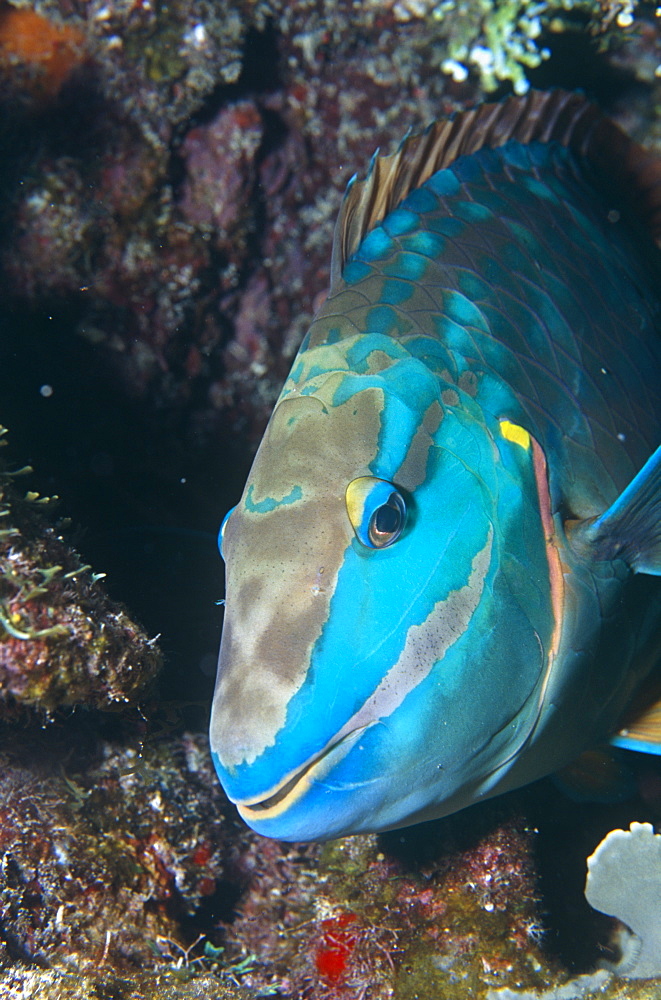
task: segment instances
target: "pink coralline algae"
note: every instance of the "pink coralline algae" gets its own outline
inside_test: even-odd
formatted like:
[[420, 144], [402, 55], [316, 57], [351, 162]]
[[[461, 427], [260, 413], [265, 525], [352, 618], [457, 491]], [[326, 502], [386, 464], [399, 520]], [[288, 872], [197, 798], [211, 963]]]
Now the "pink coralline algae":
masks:
[[184, 218], [192, 225], [212, 233], [219, 247], [237, 253], [236, 237], [246, 230], [245, 220], [254, 210], [253, 188], [257, 178], [256, 155], [263, 138], [262, 120], [255, 103], [243, 100], [225, 109], [209, 124], [190, 129], [180, 149], [187, 170], [179, 206]]
[[226, 955], [236, 961], [241, 954], [252, 953], [256, 960], [241, 981], [256, 990], [276, 989], [280, 996], [310, 1000], [384, 1000], [388, 997], [462, 998], [475, 996], [512, 974], [533, 984], [543, 982], [545, 973], [535, 977], [527, 957], [538, 950], [525, 929], [539, 924], [533, 872], [531, 835], [515, 817], [476, 837], [471, 847], [460, 851], [454, 838], [463, 825], [455, 821], [430, 826], [422, 857], [411, 863], [396, 848], [412, 835], [405, 831], [382, 840], [374, 836], [357, 836], [326, 845], [283, 845], [249, 834], [242, 849], [235, 852], [227, 870], [229, 877], [243, 882], [244, 890], [237, 904], [237, 917], [223, 928]]

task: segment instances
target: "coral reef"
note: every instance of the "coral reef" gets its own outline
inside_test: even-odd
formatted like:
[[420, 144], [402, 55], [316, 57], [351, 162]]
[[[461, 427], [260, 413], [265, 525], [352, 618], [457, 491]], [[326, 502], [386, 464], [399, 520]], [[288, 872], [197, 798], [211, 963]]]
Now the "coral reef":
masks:
[[[78, 737], [76, 757], [61, 765], [63, 731], [2, 743], [0, 841], [3, 860], [0, 906], [4, 962], [35, 965], [94, 978], [121, 974], [127, 981], [142, 982], [175, 967], [190, 976], [212, 972], [218, 985], [237, 983], [251, 990], [250, 996], [311, 997], [412, 997], [425, 983], [425, 996], [464, 996], [515, 973], [517, 982], [542, 982], [539, 923], [532, 862], [533, 834], [518, 815], [489, 810], [473, 823], [465, 817], [388, 838], [358, 837], [329, 845], [281, 845], [246, 831], [228, 808], [213, 774], [202, 736], [148, 738], [130, 745]], [[203, 922], [213, 937], [204, 948], [196, 931]]]
[[[103, 574], [95, 575], [44, 516], [43, 508], [49, 506], [49, 500], [32, 491], [23, 494], [17, 488], [28, 468], [12, 472], [0, 463], [0, 689], [0, 716], [14, 716], [20, 707], [29, 706], [48, 713], [61, 706], [83, 705], [89, 708], [113, 709], [136, 697], [156, 675], [161, 665], [161, 652], [121, 606], [109, 599], [99, 582]], [[5, 429], [0, 427], [0, 444], [5, 443]]]
[[432, 824], [381, 836], [360, 836], [325, 845], [280, 844], [254, 835], [237, 820], [214, 779], [203, 736], [147, 735], [141, 741], [77, 736], [76, 754], [62, 766], [65, 730], [3, 742], [0, 835], [3, 862], [0, 886], [1, 989], [18, 997], [85, 996], [84, 990], [124, 997], [278, 997], [282, 1000], [352, 1000], [357, 997], [439, 1000], [547, 1000], [600, 995], [605, 1000], [650, 1000], [658, 982], [625, 983], [604, 972], [570, 977], [546, 946], [543, 904], [536, 882], [537, 833], [522, 816], [521, 807], [531, 805], [523, 793]]
[[235, 986], [222, 984], [214, 976], [201, 974], [187, 980], [178, 972], [162, 972], [155, 976], [136, 977], [133, 981], [110, 973], [100, 976], [75, 975], [53, 971], [18, 970], [14, 969], [1, 984], [4, 991], [2, 1000], [41, 1000], [48, 996], [62, 1000], [88, 1000], [93, 997], [127, 1000], [250, 1000], [249, 993]]
[[65, 761], [65, 733], [60, 728], [41, 737], [3, 738], [0, 750], [0, 845], [3, 857], [0, 890], [2, 960], [89, 974], [100, 968], [103, 972], [196, 967], [187, 941], [182, 936], [180, 925], [216, 894], [233, 822], [225, 818], [226, 804], [214, 781], [202, 737], [185, 736], [120, 745], [108, 740], [77, 739], [75, 760]]
[[543, 0], [508, 0], [498, 3], [480, 1], [458, 4], [450, 0], [397, 0], [391, 5], [398, 20], [406, 22], [423, 14], [438, 24], [447, 49], [440, 68], [458, 82], [463, 82], [472, 71], [479, 76], [481, 85], [487, 92], [494, 90], [504, 81], [510, 81], [515, 93], [524, 94], [529, 88], [528, 71], [537, 67], [551, 56], [548, 33], [561, 33], [572, 28], [572, 15], [588, 22], [588, 30], [602, 39], [602, 44], [610, 44], [618, 39], [618, 28], [622, 31], [633, 26], [635, 0], [623, 0], [619, 2], [595, 3], [590, 0], [567, 0], [560, 4]]
[[[258, 957], [255, 967], [242, 981], [256, 989], [275, 988], [280, 996], [315, 998], [368, 996], [372, 998], [425, 996], [429, 998], [474, 995], [511, 973], [520, 981], [544, 982], [535, 972], [536, 936], [539, 923], [532, 862], [533, 834], [516, 814], [506, 820], [482, 826], [479, 818], [470, 830], [465, 817], [382, 838], [361, 835], [323, 846], [280, 845], [255, 837], [251, 849], [238, 859], [241, 869], [250, 873], [250, 882], [240, 902], [237, 917], [226, 929], [226, 953], [239, 955], [246, 947]], [[490, 811], [492, 821], [499, 815]]]

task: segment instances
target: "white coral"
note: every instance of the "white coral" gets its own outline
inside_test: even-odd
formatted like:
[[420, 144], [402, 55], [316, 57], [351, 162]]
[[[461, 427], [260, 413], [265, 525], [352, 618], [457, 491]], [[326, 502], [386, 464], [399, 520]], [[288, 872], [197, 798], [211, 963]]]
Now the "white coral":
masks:
[[618, 829], [610, 832], [587, 860], [588, 870], [585, 894], [591, 906], [622, 921], [633, 933], [633, 938], [627, 943], [621, 960], [613, 969], [617, 974], [632, 978], [649, 978], [661, 975], [661, 835], [655, 835], [651, 824], [633, 822], [628, 831]]

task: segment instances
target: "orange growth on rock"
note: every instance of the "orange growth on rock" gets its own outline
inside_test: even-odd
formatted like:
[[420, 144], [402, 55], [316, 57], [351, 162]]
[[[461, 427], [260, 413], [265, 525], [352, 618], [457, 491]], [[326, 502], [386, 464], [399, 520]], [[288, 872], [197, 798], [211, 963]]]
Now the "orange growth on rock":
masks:
[[0, 3], [0, 67], [5, 74], [9, 70], [27, 73], [26, 85], [34, 96], [55, 96], [74, 68], [80, 64], [84, 57], [84, 36], [80, 30], [70, 25], [55, 24], [33, 10], [24, 8], [18, 9], [6, 3]]

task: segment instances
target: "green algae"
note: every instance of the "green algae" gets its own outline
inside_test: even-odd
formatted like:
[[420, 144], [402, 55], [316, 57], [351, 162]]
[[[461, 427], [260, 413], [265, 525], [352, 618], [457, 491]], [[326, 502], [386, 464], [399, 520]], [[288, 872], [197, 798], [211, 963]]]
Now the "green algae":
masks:
[[[18, 483], [32, 470], [25, 466], [15, 471], [0, 463], [0, 686], [0, 716], [12, 718], [19, 709], [30, 708], [48, 714], [63, 706], [83, 704], [89, 707], [112, 709], [124, 705], [144, 691], [161, 667], [160, 651], [122, 607], [108, 598], [100, 583], [104, 574], [94, 573], [67, 542], [54, 512], [56, 498], [41, 497], [35, 490], [19, 490]], [[6, 429], [0, 426], [0, 442], [6, 443]]]
[[617, 42], [637, 28], [634, 18], [635, 0], [494, 0], [445, 0], [422, 3], [402, 1], [398, 6], [403, 21], [418, 16], [423, 8], [431, 23], [438, 25], [441, 46], [444, 51], [440, 68], [458, 82], [466, 80], [470, 73], [476, 73], [483, 91], [490, 92], [509, 81], [515, 93], [522, 94], [529, 89], [528, 70], [536, 68], [551, 55], [552, 35], [577, 30], [585, 30], [598, 38], [601, 49]]
[[52, 971], [16, 969], [0, 978], [0, 989], [5, 1000], [47, 1000], [52, 997], [61, 1000], [164, 1000], [248, 1000], [255, 995], [231, 984], [222, 984], [214, 977], [206, 973], [184, 982], [175, 972], [163, 972], [156, 975], [148, 973], [136, 973], [129, 977], [116, 975], [110, 972], [100, 972], [95, 975], [82, 975]]

